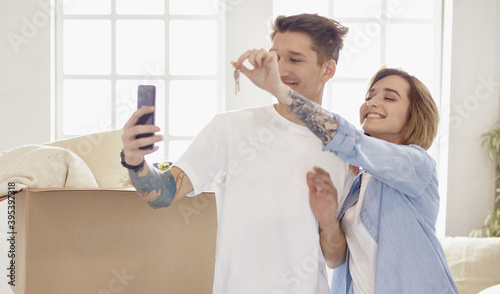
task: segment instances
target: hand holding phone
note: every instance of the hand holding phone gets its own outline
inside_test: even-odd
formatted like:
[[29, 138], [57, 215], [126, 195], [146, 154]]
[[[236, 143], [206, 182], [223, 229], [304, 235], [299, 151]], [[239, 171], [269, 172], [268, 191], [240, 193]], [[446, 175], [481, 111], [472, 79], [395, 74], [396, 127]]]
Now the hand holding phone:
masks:
[[[156, 90], [155, 86], [151, 85], [139, 85], [138, 90], [137, 109], [148, 106], [155, 106], [156, 98]], [[143, 125], [155, 125], [155, 111], [144, 115], [139, 118], [136, 125], [142, 124]], [[140, 134], [136, 136], [136, 139], [152, 136], [155, 134], [151, 133], [146, 133], [144, 134]], [[140, 149], [153, 149], [155, 144], [151, 144], [146, 146], [140, 147]]]

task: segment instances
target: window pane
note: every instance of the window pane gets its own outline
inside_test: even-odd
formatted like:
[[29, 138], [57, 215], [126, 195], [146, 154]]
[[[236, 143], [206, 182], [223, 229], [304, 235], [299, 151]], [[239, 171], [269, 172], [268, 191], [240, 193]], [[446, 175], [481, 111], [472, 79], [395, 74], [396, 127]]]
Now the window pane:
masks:
[[[215, 15], [217, 12], [218, 5], [227, 5], [226, 0], [218, 0], [220, 1], [214, 0], [169, 0], [169, 9], [170, 14], [179, 15]], [[227, 2], [233, 2], [232, 0]]]
[[165, 107], [165, 84], [163, 80], [118, 80], [116, 83], [116, 125], [119, 129], [126, 123], [132, 114], [137, 108], [137, 89], [139, 85], [152, 85], [156, 86], [156, 100], [155, 121], [155, 125], [159, 126], [162, 130], [164, 132], [163, 128], [165, 120], [165, 115], [164, 111]]
[[344, 41], [344, 46], [340, 53], [339, 61], [337, 71], [335, 77], [366, 78], [374, 74], [379, 68], [381, 63], [380, 59], [381, 53], [381, 28], [379, 24], [374, 22], [360, 24], [354, 23], [344, 23], [350, 29]]
[[364, 101], [368, 85], [367, 83], [340, 83], [336, 82], [332, 84], [332, 98], [330, 110], [331, 108], [334, 113], [337, 113], [347, 120], [353, 124], [358, 128], [360, 128], [359, 115], [359, 109]]
[[273, 13], [275, 16], [280, 15], [292, 15], [304, 13], [317, 13], [323, 16], [328, 16], [329, 10], [328, 0], [317, 0], [301, 1], [279, 0], [273, 0]]
[[157, 74], [164, 74], [165, 52], [165, 38], [164, 21], [160, 20], [118, 20], [116, 27], [116, 69], [118, 74], [124, 74], [141, 75], [154, 73]]
[[65, 20], [63, 26], [63, 70], [65, 74], [110, 74], [111, 70], [111, 24], [109, 20]]
[[181, 80], [170, 82], [169, 109], [169, 129], [170, 135], [185, 136], [194, 136], [199, 133], [204, 126], [212, 119], [216, 112], [216, 81], [209, 80], [205, 81], [192, 81]]
[[[439, 85], [436, 85], [434, 80], [430, 79], [418, 79], [428, 88], [433, 98], [436, 99], [436, 97], [439, 97], [440, 93], [438, 92], [440, 89]], [[439, 105], [438, 106], [439, 108]]]
[[63, 13], [67, 15], [109, 15], [111, 12], [111, 0], [69, 0], [67, 1], [63, 1]]
[[417, 1], [411, 0], [388, 0], [387, 5], [387, 16], [390, 18], [434, 18], [434, 10], [435, 0], [421, 0]]
[[217, 22], [208, 20], [175, 20], [170, 22], [170, 73], [173, 75], [215, 75], [217, 71]]
[[111, 83], [107, 80], [64, 80], [63, 85], [63, 133], [66, 135], [80, 135], [92, 132], [100, 132], [111, 129], [112, 125], [111, 120]]
[[333, 3], [333, 8], [334, 18], [339, 17], [344, 17], [342, 18], [351, 17], [380, 17], [381, 13], [381, 0], [334, 0]]
[[135, 15], [160, 15], [164, 14], [164, 0], [143, 0], [139, 1], [135, 0], [116, 0], [116, 14]]
[[414, 75], [421, 80], [425, 78], [433, 78], [433, 72], [435, 59], [434, 54], [434, 27], [430, 24], [387, 24], [387, 44], [386, 48], [387, 63], [388, 67], [400, 67]]
[[157, 146], [160, 148], [155, 152], [147, 155], [145, 155], [145, 160], [149, 163], [158, 163], [162, 162], [165, 157], [165, 151], [164, 142], [158, 142], [154, 144]]
[[169, 142], [169, 152], [167, 156], [168, 160], [169, 161], [174, 162], [180, 158], [187, 149], [191, 143], [193, 141], [181, 141], [173, 140]]

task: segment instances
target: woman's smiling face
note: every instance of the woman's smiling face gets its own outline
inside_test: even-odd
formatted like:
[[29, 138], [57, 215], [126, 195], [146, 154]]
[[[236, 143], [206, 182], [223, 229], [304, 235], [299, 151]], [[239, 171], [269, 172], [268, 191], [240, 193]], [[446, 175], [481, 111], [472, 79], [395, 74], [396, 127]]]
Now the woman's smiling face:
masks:
[[402, 77], [395, 75], [391, 75], [377, 81], [369, 90], [365, 101], [360, 109], [360, 119], [365, 133], [373, 137], [385, 140], [394, 143], [399, 144], [402, 139], [402, 131], [408, 119], [408, 114], [410, 102], [408, 95], [410, 88], [409, 83]]

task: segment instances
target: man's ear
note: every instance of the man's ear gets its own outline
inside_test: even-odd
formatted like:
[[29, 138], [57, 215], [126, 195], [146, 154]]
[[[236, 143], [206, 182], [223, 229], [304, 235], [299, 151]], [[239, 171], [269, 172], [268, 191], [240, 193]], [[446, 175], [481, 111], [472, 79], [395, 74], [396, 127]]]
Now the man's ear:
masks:
[[325, 83], [329, 80], [335, 75], [336, 69], [336, 62], [334, 59], [330, 59], [330, 60], [326, 62], [326, 65], [325, 70], [323, 76], [323, 82]]

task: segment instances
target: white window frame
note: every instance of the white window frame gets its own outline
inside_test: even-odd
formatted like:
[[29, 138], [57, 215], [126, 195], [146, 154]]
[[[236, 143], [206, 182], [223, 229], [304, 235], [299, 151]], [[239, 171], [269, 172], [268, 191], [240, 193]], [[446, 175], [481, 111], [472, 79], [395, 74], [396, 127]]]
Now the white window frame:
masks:
[[[68, 138], [73, 136], [64, 134], [63, 129], [63, 83], [65, 79], [94, 79], [111, 81], [111, 123], [102, 123], [98, 130], [86, 130], [86, 133], [100, 132], [112, 129], [121, 129], [123, 125], [116, 125], [117, 98], [116, 91], [116, 80], [160, 80], [164, 82], [165, 88], [165, 107], [164, 111], [165, 123], [162, 127], [164, 140], [162, 157], [168, 157], [169, 151], [169, 142], [174, 141], [191, 141], [195, 136], [174, 136], [169, 134], [168, 129], [169, 114], [168, 110], [169, 102], [169, 82], [176, 80], [215, 80], [217, 85], [216, 102], [216, 113], [225, 110], [225, 91], [224, 84], [225, 76], [224, 72], [225, 58], [225, 13], [223, 5], [218, 5], [216, 15], [173, 15], [168, 13], [169, 1], [165, 0], [165, 11], [163, 15], [126, 15], [116, 14], [115, 0], [111, 0], [111, 13], [107, 15], [64, 15], [62, 6], [63, 1], [55, 1], [55, 84], [55, 139], [59, 140]], [[118, 20], [132, 20], [130, 19], [163, 20], [165, 24], [165, 74], [133, 75], [117, 75], [116, 70], [116, 24]], [[63, 22], [70, 19], [99, 20], [111, 20], [111, 73], [107, 75], [84, 75], [64, 74], [63, 67]], [[217, 67], [215, 75], [171, 75], [168, 68], [169, 60], [169, 25], [171, 20], [213, 20], [217, 22]]]

